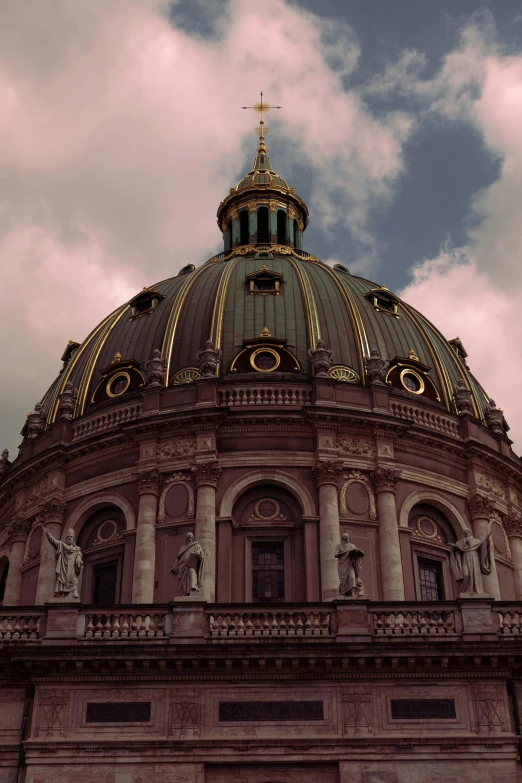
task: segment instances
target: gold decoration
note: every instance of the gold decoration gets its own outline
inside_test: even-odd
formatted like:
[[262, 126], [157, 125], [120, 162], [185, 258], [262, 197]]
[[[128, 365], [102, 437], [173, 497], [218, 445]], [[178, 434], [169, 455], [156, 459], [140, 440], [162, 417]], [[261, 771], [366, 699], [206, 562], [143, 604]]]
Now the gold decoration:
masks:
[[408, 358], [415, 361], [419, 361], [419, 357], [418, 357], [413, 349], [410, 349], [410, 350], [408, 354]]
[[[112, 398], [115, 397], [120, 396], [125, 393], [128, 389], [131, 381], [130, 375], [126, 372], [119, 372], [112, 376], [107, 383], [106, 388], [106, 392], [108, 396]], [[126, 382], [124, 386], [121, 391], [115, 392], [111, 391], [115, 381], [120, 378], [124, 378]]]
[[272, 336], [270, 332], [266, 326], [265, 326], [261, 333], [260, 332], [260, 337], [264, 338], [268, 338]]
[[[263, 346], [264, 347], [259, 348], [253, 352], [250, 358], [250, 363], [253, 368], [258, 372], [266, 373], [275, 371], [280, 364], [281, 358], [278, 352], [271, 348]], [[259, 367], [256, 363], [256, 357], [260, 354], [265, 354], [267, 353], [273, 356], [275, 360], [275, 362], [273, 366], [267, 369]]]
[[[424, 378], [415, 371], [409, 368], [403, 369], [400, 374], [400, 381], [404, 389], [410, 393], [420, 395], [425, 391], [425, 383]], [[409, 389], [404, 380], [405, 376], [409, 375], [415, 377], [415, 378], [419, 384], [419, 388], [416, 390]]]
[[263, 94], [261, 91], [260, 96], [260, 101], [255, 103], [253, 106], [243, 106], [242, 109], [251, 109], [260, 114], [260, 123], [256, 131], [259, 135], [260, 141], [260, 147], [264, 147], [264, 135], [269, 130], [265, 126], [263, 115], [272, 109], [281, 109], [281, 106], [272, 106], [263, 100]]
[[195, 367], [187, 367], [177, 371], [174, 375], [171, 380], [171, 385], [181, 385], [188, 384], [192, 383], [197, 380], [201, 377], [201, 373], [199, 369]]
[[355, 370], [348, 366], [339, 365], [335, 365], [330, 368], [329, 375], [333, 378], [338, 381], [349, 383], [360, 383], [360, 376]]
[[122, 356], [120, 352], [117, 352], [114, 357], [112, 363], [117, 363], [121, 362], [122, 358]]

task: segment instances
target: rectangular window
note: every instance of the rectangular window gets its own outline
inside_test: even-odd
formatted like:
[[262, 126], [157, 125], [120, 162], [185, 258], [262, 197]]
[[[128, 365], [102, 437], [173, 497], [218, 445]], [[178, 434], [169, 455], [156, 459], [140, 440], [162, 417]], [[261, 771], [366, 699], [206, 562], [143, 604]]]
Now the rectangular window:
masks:
[[252, 599], [254, 603], [281, 603], [285, 601], [284, 573], [284, 542], [257, 542], [252, 544]]
[[115, 603], [118, 565], [118, 561], [114, 560], [93, 567], [93, 604], [100, 605], [110, 605]]
[[442, 563], [438, 561], [422, 558], [418, 558], [418, 568], [420, 592], [420, 599], [423, 601], [435, 601], [444, 600], [442, 569]]

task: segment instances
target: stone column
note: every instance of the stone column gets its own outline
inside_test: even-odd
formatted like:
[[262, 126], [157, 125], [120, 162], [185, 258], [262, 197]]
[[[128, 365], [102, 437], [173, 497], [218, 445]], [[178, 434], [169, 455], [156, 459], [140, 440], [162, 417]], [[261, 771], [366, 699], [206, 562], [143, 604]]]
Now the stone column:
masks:
[[9, 567], [3, 602], [3, 606], [18, 606], [20, 602], [20, 594], [22, 578], [21, 570], [23, 566], [23, 560], [26, 542], [30, 524], [28, 520], [18, 517], [9, 526], [7, 531], [11, 542], [11, 549], [9, 559]]
[[139, 505], [137, 525], [132, 592], [132, 603], [141, 604], [153, 604], [155, 571], [156, 537], [156, 531], [158, 496], [160, 476], [156, 468], [152, 468], [139, 473], [137, 478], [139, 490]]
[[[53, 600], [56, 578], [56, 552], [44, 532], [40, 549], [40, 564], [37, 583], [35, 602], [37, 606]], [[54, 538], [60, 541], [62, 530], [63, 516], [67, 505], [56, 499], [52, 499], [44, 504], [41, 515], [40, 520]]]
[[319, 495], [319, 539], [320, 559], [321, 601], [331, 601], [339, 598], [339, 581], [335, 548], [340, 542], [340, 531], [338, 497], [338, 479], [342, 469], [342, 462], [325, 461], [316, 463], [314, 470], [317, 479]]
[[381, 468], [372, 472], [371, 476], [377, 492], [377, 514], [379, 526], [380, 560], [384, 601], [405, 601], [403, 574], [395, 496], [396, 486], [399, 475], [393, 468]]
[[201, 599], [210, 602], [215, 602], [216, 588], [216, 520], [215, 498], [218, 480], [222, 471], [216, 462], [208, 462], [199, 464], [192, 468], [197, 487], [196, 521], [195, 528], [195, 539], [200, 545], [205, 555], [202, 590], [199, 595]]
[[[472, 522], [473, 534], [477, 539], [483, 540], [491, 533], [491, 519], [492, 515], [497, 513], [488, 498], [477, 493], [468, 500]], [[482, 575], [482, 579], [484, 592], [488, 594], [493, 598], [498, 600], [501, 598], [495, 559], [493, 542], [491, 542], [491, 551], [492, 571], [490, 575]]]
[[522, 516], [515, 512], [505, 517], [503, 521], [504, 525], [509, 541], [511, 551], [513, 567], [513, 575], [515, 595], [517, 600], [522, 600]]

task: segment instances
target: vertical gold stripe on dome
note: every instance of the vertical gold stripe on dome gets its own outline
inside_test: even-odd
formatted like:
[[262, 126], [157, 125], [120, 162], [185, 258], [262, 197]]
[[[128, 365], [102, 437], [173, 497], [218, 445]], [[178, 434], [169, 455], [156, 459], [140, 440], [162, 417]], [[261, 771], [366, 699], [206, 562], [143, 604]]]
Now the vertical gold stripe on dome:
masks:
[[410, 307], [401, 301], [401, 305], [421, 332], [425, 340], [427, 348], [433, 360], [441, 381], [443, 394], [446, 406], [449, 411], [452, 411], [451, 399], [452, 391], [451, 383], [444, 362], [443, 358], [440, 354], [437, 347], [430, 338], [430, 336], [425, 329], [421, 319], [417, 317]]
[[356, 301], [348, 286], [345, 286], [344, 281], [328, 266], [319, 262], [311, 262], [326, 270], [335, 283], [346, 305], [356, 332], [356, 345], [358, 356], [361, 379], [365, 379], [366, 369], [364, 358], [364, 351], [368, 357], [370, 352], [368, 339], [361, 314]]
[[315, 348], [318, 340], [321, 338], [320, 326], [315, 298], [309, 277], [307, 273], [298, 260], [288, 255], [288, 260], [295, 270], [300, 282], [306, 310], [310, 342], [311, 347]]
[[94, 350], [91, 354], [83, 374], [79, 389], [77, 408], [77, 416], [83, 415], [86, 406], [88, 390], [97, 361], [101, 351], [105, 344], [106, 340], [114, 327], [125, 313], [129, 310], [130, 306], [125, 303], [116, 313], [112, 315], [112, 320], [106, 326], [102, 333], [98, 338]]
[[221, 342], [223, 319], [225, 305], [230, 277], [238, 262], [240, 257], [237, 256], [226, 263], [219, 282], [218, 288], [214, 302], [211, 324], [210, 337], [216, 349], [221, 348]]
[[167, 361], [164, 384], [168, 387], [170, 376], [171, 359], [176, 330], [182, 307], [193, 284], [199, 277], [206, 268], [205, 264], [188, 274], [186, 279], [181, 286], [174, 299], [167, 324], [161, 348], [161, 354], [166, 357]]
[[58, 396], [64, 391], [65, 386], [78, 362], [81, 357], [97, 335], [114, 315], [112, 312], [90, 333], [75, 355], [72, 359], [62, 378], [60, 383], [56, 387], [49, 409], [51, 412], [48, 419], [48, 424], [52, 424], [56, 419], [58, 408]]

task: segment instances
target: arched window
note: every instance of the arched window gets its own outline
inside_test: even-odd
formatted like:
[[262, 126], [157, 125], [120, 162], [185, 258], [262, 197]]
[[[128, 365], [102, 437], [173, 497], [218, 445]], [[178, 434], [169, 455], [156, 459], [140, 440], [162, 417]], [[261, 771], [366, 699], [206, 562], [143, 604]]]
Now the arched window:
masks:
[[240, 244], [243, 245], [249, 244], [249, 218], [247, 210], [244, 210], [239, 213], [240, 225]]
[[408, 526], [413, 532], [410, 540], [412, 548], [415, 589], [417, 600], [428, 601], [451, 600], [454, 596], [453, 580], [449, 563], [450, 544], [454, 542], [456, 537], [449, 521], [438, 509], [428, 504], [416, 504], [410, 512]]
[[124, 542], [121, 535], [126, 526], [125, 517], [120, 508], [113, 506], [108, 506], [95, 512], [84, 524], [78, 539], [78, 544], [82, 547], [84, 558], [84, 570], [82, 582], [82, 600], [86, 603], [108, 606], [122, 602], [122, 589]]
[[287, 217], [286, 213], [282, 210], [278, 210], [277, 215], [277, 238], [278, 244], [286, 244], [287, 240]]
[[298, 233], [299, 227], [298, 222], [295, 218], [293, 221], [294, 237], [294, 247], [299, 247], [298, 240]]
[[5, 556], [0, 559], [0, 605], [4, 605], [3, 604], [9, 568], [9, 560]]
[[260, 243], [270, 243], [269, 218], [268, 207], [260, 207], [257, 212], [257, 241]]

